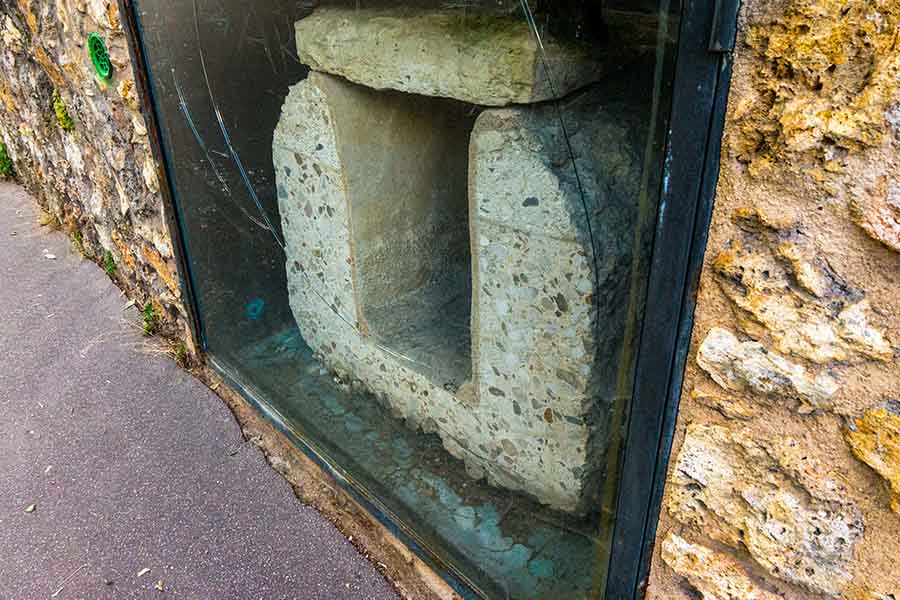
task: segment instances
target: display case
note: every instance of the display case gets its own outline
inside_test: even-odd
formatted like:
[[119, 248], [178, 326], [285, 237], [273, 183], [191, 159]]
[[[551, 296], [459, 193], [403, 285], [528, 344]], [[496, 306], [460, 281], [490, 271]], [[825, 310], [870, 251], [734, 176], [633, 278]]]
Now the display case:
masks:
[[353, 1], [142, 0], [122, 3], [144, 73], [145, 102], [155, 121], [196, 336], [210, 362], [462, 590], [486, 598], [534, 600], [630, 597], [640, 583], [666, 449], [690, 317], [690, 289], [705, 231], [727, 75], [728, 11], [689, 3], [611, 0], [463, 0]]

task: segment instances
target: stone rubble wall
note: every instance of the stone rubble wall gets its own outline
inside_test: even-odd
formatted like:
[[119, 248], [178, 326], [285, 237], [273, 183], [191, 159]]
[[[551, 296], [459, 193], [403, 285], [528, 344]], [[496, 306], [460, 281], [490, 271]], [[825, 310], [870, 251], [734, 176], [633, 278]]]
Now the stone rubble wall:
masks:
[[878, 600], [900, 599], [900, 350], [900, 4], [895, 0], [745, 0], [742, 4], [716, 202], [699, 294], [693, 335], [647, 597], [660, 600], [748, 598]]
[[[141, 304], [153, 303], [161, 327], [183, 337], [186, 318], [171, 242], [164, 217], [156, 166], [148, 143], [146, 123], [141, 113], [127, 44], [115, 0], [60, 0], [53, 2], [13, 0], [0, 5], [0, 137], [13, 159], [16, 176], [38, 200], [44, 209], [63, 225], [85, 256], [109, 267], [108, 252], [115, 264], [114, 280]], [[105, 39], [114, 69], [108, 82], [97, 77], [87, 49], [87, 36], [94, 31]], [[54, 91], [59, 96], [74, 124], [68, 132], [60, 126], [54, 110]]]

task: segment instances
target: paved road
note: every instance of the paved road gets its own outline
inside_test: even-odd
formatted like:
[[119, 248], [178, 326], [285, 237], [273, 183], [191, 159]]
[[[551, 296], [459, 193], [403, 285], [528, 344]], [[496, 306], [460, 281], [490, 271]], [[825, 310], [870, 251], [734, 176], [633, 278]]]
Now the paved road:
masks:
[[171, 360], [142, 352], [137, 313], [96, 265], [79, 257], [64, 234], [38, 228], [36, 203], [15, 185], [0, 183], [0, 600], [174, 598], [205, 600], [298, 599], [396, 599], [391, 587], [333, 526], [312, 509], [298, 503], [288, 485], [266, 463], [262, 455], [249, 444], [232, 457], [241, 442], [239, 429], [225, 405], [198, 381], [177, 368]]

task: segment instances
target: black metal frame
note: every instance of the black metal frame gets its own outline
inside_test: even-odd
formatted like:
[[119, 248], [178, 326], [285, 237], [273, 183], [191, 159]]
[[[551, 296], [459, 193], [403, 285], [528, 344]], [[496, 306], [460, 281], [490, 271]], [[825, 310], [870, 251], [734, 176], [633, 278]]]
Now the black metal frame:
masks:
[[202, 320], [199, 309], [182, 226], [183, 217], [175, 200], [174, 176], [170, 167], [170, 161], [163, 143], [153, 84], [146, 75], [150, 72], [141, 41], [141, 35], [132, 0], [117, 0], [123, 28], [127, 38], [133, 73], [142, 114], [147, 124], [147, 134], [152, 154], [156, 164], [158, 177], [168, 232], [171, 237], [177, 272], [192, 343], [195, 348], [205, 350], [205, 339]]
[[642, 598], [650, 569], [661, 502], [676, 423], [684, 370], [690, 344], [696, 295], [714, 199], [726, 105], [731, 73], [731, 59], [739, 0], [717, 0], [714, 7], [701, 0], [683, 0], [670, 122], [663, 178], [647, 295], [648, 299], [638, 351], [634, 391], [621, 466], [613, 536], [611, 544], [605, 599]]
[[[683, 0], [663, 177], [647, 294], [648, 299], [638, 346], [635, 384], [619, 467], [621, 475], [617, 495], [613, 535], [609, 551], [604, 599], [639, 599], [643, 594], [650, 568], [663, 489], [676, 422], [684, 368], [690, 343], [694, 305], [715, 193], [726, 102], [731, 72], [731, 51], [734, 42], [738, 0], [716, 0], [712, 5], [701, 0]], [[203, 326], [195, 292], [169, 160], [159, 126], [156, 100], [132, 0], [118, 0], [135, 74], [135, 79], [159, 176], [169, 232], [172, 238], [190, 331], [196, 347], [206, 351]], [[228, 372], [222, 374], [282, 431], [341, 484], [341, 472], [328, 465]], [[375, 504], [353, 494], [392, 530], [398, 533], [396, 525]], [[461, 582], [445, 571], [444, 575], [455, 588]], [[415, 547], [414, 538], [400, 534], [406, 543]]]

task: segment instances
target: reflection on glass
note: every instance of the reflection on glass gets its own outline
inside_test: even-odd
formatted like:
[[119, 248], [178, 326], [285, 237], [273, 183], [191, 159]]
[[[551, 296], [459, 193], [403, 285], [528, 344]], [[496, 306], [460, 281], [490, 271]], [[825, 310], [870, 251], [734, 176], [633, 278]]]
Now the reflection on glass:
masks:
[[648, 4], [490, 0], [379, 2], [284, 2], [143, 0], [140, 5], [144, 39], [156, 90], [206, 339], [211, 355], [282, 416], [288, 425], [482, 594], [498, 598], [586, 598], [595, 593], [612, 508], [601, 492], [615, 484], [615, 451], [631, 385], [630, 346], [640, 318], [658, 181], [674, 26], [667, 11]]

